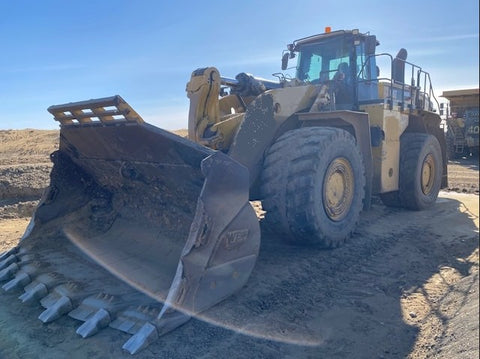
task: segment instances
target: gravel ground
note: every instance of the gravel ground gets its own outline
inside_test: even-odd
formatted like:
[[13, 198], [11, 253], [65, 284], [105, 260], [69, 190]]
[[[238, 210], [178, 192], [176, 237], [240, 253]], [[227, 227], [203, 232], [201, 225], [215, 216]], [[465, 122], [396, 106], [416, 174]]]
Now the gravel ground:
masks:
[[[344, 247], [334, 250], [322, 250], [286, 245], [274, 235], [264, 230], [259, 259], [248, 283], [241, 291], [165, 336], [135, 357], [140, 358], [319, 358], [478, 358], [478, 324], [478, 214], [478, 160], [466, 158], [449, 164], [449, 190], [441, 193], [438, 203], [426, 212], [412, 212], [384, 207], [375, 199], [371, 210], [362, 214], [360, 224], [351, 240]], [[82, 339], [74, 333], [79, 323], [67, 316], [45, 326], [37, 318], [42, 309], [38, 306], [24, 306], [17, 299], [19, 292], [0, 294], [0, 358], [81, 358], [132, 357], [122, 352], [121, 346], [130, 336], [108, 328], [92, 338]], [[29, 131], [0, 131], [0, 174], [0, 252], [14, 246], [20, 238], [42, 190], [47, 185], [50, 168], [48, 154], [55, 145], [56, 132]], [[23, 143], [23, 153], [14, 157], [15, 141]], [[44, 138], [41, 142], [29, 140], [31, 136]], [[33, 143], [33, 149], [25, 149], [25, 143]], [[260, 204], [254, 203], [260, 215]]]

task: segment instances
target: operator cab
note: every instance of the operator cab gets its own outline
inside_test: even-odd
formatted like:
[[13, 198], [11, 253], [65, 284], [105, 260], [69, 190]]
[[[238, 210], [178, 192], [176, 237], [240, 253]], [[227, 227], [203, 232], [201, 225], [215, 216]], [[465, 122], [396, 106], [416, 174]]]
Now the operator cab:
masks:
[[358, 30], [341, 30], [312, 36], [298, 40], [288, 46], [290, 52], [286, 54], [290, 59], [298, 55], [296, 70], [296, 78], [304, 82], [314, 84], [326, 84], [335, 99], [335, 109], [353, 110], [358, 108], [359, 103], [378, 98], [378, 85], [377, 78], [378, 72], [374, 56], [377, 43], [375, 36], [360, 34]]
[[[406, 49], [401, 49], [395, 58], [387, 53], [376, 54], [375, 50], [378, 43], [375, 36], [367, 34], [361, 34], [358, 29], [348, 30], [330, 31], [327, 27], [325, 33], [297, 40], [287, 46], [282, 58], [282, 70], [287, 70], [288, 60], [297, 57], [295, 78], [305, 84], [312, 84], [327, 87], [331, 105], [324, 110], [351, 110], [358, 111], [364, 105], [379, 103], [385, 103], [391, 108], [398, 105], [402, 111], [406, 109], [411, 110], [416, 109], [435, 112], [433, 100], [438, 104], [434, 95], [429, 74], [416, 65], [407, 61], [407, 53]], [[381, 62], [387, 60], [384, 69], [390, 69], [390, 74], [380, 76], [377, 59]]]

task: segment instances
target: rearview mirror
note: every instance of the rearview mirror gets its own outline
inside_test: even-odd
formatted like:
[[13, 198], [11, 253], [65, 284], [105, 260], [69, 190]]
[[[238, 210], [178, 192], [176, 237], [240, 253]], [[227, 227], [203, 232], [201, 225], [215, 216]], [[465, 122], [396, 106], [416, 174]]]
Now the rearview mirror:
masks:
[[281, 68], [282, 70], [286, 70], [288, 66], [288, 61], [290, 56], [289, 52], [285, 52], [282, 56], [282, 63]]
[[366, 55], [373, 55], [375, 54], [376, 44], [377, 46], [376, 36], [372, 35], [371, 36], [367, 36], [365, 40], [365, 51]]

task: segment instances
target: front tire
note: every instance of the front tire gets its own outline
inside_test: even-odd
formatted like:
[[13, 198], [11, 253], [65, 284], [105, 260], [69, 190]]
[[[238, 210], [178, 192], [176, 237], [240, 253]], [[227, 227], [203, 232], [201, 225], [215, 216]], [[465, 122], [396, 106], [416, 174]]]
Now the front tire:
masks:
[[336, 128], [308, 127], [290, 131], [281, 136], [270, 148], [265, 158], [261, 189], [263, 200], [263, 206], [266, 211], [266, 220], [270, 226], [283, 233], [292, 240], [318, 244], [324, 247], [338, 247], [353, 232], [362, 209], [365, 192], [365, 178], [363, 160], [353, 136], [346, 131]]

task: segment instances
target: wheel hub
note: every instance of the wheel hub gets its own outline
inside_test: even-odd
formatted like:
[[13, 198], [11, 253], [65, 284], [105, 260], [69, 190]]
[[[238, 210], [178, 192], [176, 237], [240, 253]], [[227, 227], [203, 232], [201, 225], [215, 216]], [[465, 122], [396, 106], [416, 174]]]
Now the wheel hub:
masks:
[[334, 221], [340, 221], [348, 214], [354, 197], [354, 179], [353, 170], [349, 161], [342, 157], [333, 160], [330, 164], [325, 175], [323, 190], [323, 202], [326, 213], [329, 218]]
[[432, 190], [435, 179], [435, 162], [432, 154], [428, 154], [425, 158], [422, 165], [421, 178], [421, 186], [422, 192], [426, 195], [430, 194]]

